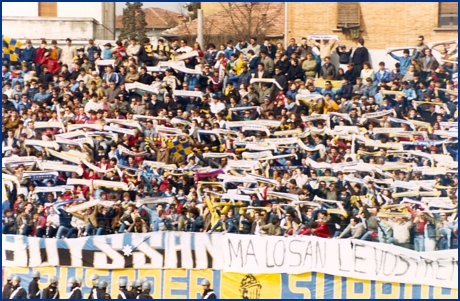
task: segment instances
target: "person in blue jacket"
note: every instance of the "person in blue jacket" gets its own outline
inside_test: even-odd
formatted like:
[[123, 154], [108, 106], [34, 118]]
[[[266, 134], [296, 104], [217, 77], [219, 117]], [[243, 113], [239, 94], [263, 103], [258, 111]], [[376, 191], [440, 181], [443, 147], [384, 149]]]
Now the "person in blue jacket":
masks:
[[232, 220], [233, 219], [228, 219], [227, 214], [223, 213], [222, 212], [220, 220], [215, 224], [211, 230], [209, 230], [209, 233], [216, 232], [232, 233], [236, 233], [237, 231], [237, 229], [234, 224]]
[[256, 55], [255, 54], [253, 50], [248, 50], [247, 54], [248, 56], [248, 60], [250, 73], [256, 73], [257, 71], [258, 65], [260, 62], [260, 57]]
[[383, 61], [379, 63], [379, 69], [376, 73], [375, 71], [375, 79], [377, 83], [381, 83], [383, 79], [386, 83], [390, 82], [390, 72], [389, 70], [385, 68], [385, 61], [384, 63]]
[[26, 47], [22, 50], [20, 55], [20, 59], [22, 62], [22, 63], [27, 65], [30, 70], [35, 60], [36, 54], [36, 50], [32, 45], [31, 39], [30, 41], [29, 38], [26, 42]]
[[419, 54], [419, 52], [417, 52], [414, 56], [410, 56], [409, 54], [409, 50], [408, 49], [404, 49], [403, 52], [403, 56], [397, 56], [392, 53], [392, 51], [388, 51], [387, 54], [390, 54], [391, 57], [396, 60], [399, 61], [400, 65], [400, 73], [404, 76], [408, 68], [411, 63], [411, 59], [414, 58], [418, 58]]
[[[453, 149], [452, 150], [451, 144], [446, 144], [446, 148], [449, 153], [454, 157], [455, 162], [458, 162], [458, 148], [457, 150]], [[446, 139], [450, 142], [451, 141], [453, 141], [452, 138], [451, 138]]]

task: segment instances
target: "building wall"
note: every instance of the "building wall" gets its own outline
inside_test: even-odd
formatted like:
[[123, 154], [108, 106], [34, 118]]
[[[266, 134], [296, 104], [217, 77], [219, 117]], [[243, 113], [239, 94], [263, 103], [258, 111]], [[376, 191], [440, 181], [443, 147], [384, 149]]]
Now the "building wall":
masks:
[[81, 17], [92, 18], [96, 20], [101, 23], [103, 22], [102, 6], [100, 2], [58, 2], [57, 9], [58, 17], [76, 17], [80, 18]]
[[[365, 39], [366, 47], [370, 49], [384, 49], [388, 47], [411, 46], [417, 43], [417, 35], [424, 35], [427, 42], [457, 39], [459, 29], [438, 29], [438, 2], [359, 2], [361, 11], [361, 36]], [[339, 2], [288, 2], [288, 38], [294, 37], [299, 40], [303, 37], [312, 34], [333, 34], [338, 35], [340, 42], [350, 47], [357, 43], [348, 35], [343, 34], [341, 30], [337, 28], [338, 8]], [[201, 2], [201, 7], [205, 16], [209, 15], [222, 10], [222, 5], [218, 2]]]
[[19, 2], [2, 2], [2, 16], [18, 16], [37, 17], [38, 15], [38, 2], [27, 2], [27, 4], [26, 4]]
[[[386, 3], [360, 2], [361, 14], [360, 28], [364, 30], [361, 35], [365, 40], [366, 47], [370, 49], [384, 49], [388, 47], [411, 46], [417, 43], [417, 35], [424, 35], [426, 43], [452, 39], [457, 39], [458, 29], [450, 30], [437, 30], [438, 24], [438, 2], [390, 2]], [[338, 35], [340, 42], [350, 47], [355, 45], [355, 40], [345, 35], [337, 28], [338, 2], [318, 2], [314, 3], [290, 2], [288, 6], [288, 37], [299, 39], [310, 34], [334, 34]]]
[[224, 10], [222, 6], [223, 5], [227, 5], [227, 3], [223, 2], [201, 2], [201, 8], [203, 11], [203, 15], [205, 16], [210, 15], [219, 11], [220, 11]]
[[14, 3], [2, 3], [2, 34], [18, 38], [29, 38], [33, 39], [46, 38], [53, 38], [58, 39], [72, 37], [75, 39], [114, 39], [115, 31], [115, 2], [57, 2], [57, 18], [41, 17], [38, 16], [38, 2], [30, 2], [25, 5], [19, 2]]

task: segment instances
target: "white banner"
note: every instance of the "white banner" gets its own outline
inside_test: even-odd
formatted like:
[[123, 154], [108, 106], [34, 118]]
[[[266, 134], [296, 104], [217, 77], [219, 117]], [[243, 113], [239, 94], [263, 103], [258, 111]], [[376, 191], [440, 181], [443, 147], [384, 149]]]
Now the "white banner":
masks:
[[45, 147], [57, 149], [59, 149], [59, 144], [55, 141], [34, 140], [27, 139], [25, 141], [25, 145], [31, 145]]
[[176, 64], [171, 63], [170, 66], [172, 68], [183, 73], [190, 74], [200, 75], [203, 73], [200, 70], [187, 68], [183, 66]]
[[276, 80], [277, 79], [271, 78], [251, 78], [250, 80], [250, 84], [252, 84], [258, 82], [271, 84], [275, 84], [280, 90], [283, 89], [280, 85]]
[[270, 136], [270, 133], [267, 127], [259, 125], [254, 125], [248, 124], [250, 125], [246, 125], [242, 128], [242, 132], [251, 131], [261, 131], [266, 133], [267, 137]]
[[203, 97], [203, 93], [201, 91], [197, 91], [179, 90], [174, 90], [173, 93], [174, 96], [178, 96], [195, 97], [201, 98]]
[[[111, 59], [112, 60], [96, 60], [95, 63], [96, 66], [106, 66], [110, 65], [115, 66], [115, 60]], [[96, 70], [98, 69], [97, 67]]]
[[113, 119], [106, 119], [105, 121], [107, 125], [110, 124], [114, 123], [115, 124], [119, 124], [125, 126], [139, 128], [139, 130], [142, 130], [142, 128], [139, 123], [139, 121], [131, 120]]
[[34, 122], [34, 125], [35, 129], [50, 128], [59, 128], [64, 129], [63, 123], [61, 122]]
[[156, 94], [160, 93], [159, 92], [159, 90], [155, 87], [144, 84], [137, 82], [135, 83], [135, 88], [145, 91], [150, 92]]
[[308, 40], [334, 40], [338, 41], [338, 37], [337, 35], [321, 34], [311, 34], [313, 35], [308, 35]]
[[198, 52], [196, 50], [186, 53], [174, 56], [172, 58], [173, 61], [180, 61], [191, 58], [197, 56], [199, 56]]
[[133, 136], [137, 135], [136, 134], [135, 129], [119, 128], [120, 127], [110, 126], [106, 126], [108, 125], [104, 126], [104, 130], [113, 132], [125, 134]]
[[103, 129], [103, 125], [99, 124], [70, 124], [72, 125], [68, 125], [67, 128], [69, 132], [80, 129], [84, 128], [88, 128], [100, 131], [104, 130]]
[[[142, 234], [121, 234], [101, 236], [94, 236], [67, 240], [26, 237], [19, 235], [2, 235], [2, 265], [7, 267], [84, 266], [99, 269], [124, 269], [129, 268], [150, 269], [154, 268], [173, 269], [221, 270], [228, 272], [255, 274], [300, 274], [308, 272], [317, 272], [351, 278], [401, 283], [422, 284], [458, 289], [458, 250], [449, 250], [430, 252], [418, 252], [389, 244], [343, 239], [328, 239], [311, 236], [298, 236], [294, 237], [227, 234], [223, 235], [215, 234], [176, 232], [155, 232]], [[95, 205], [95, 200], [70, 208], [83, 210], [88, 204]], [[45, 259], [40, 256], [40, 248], [45, 248], [47, 254], [55, 254]]]
[[458, 288], [458, 255], [457, 250], [451, 250], [431, 252], [419, 252], [387, 244], [345, 239], [340, 240], [301, 236], [291, 237], [285, 237], [225, 234], [221, 236], [224, 259], [224, 271], [229, 272], [269, 274], [279, 273], [300, 274], [305, 272], [312, 271], [353, 278], [393, 282], [431, 285], [454, 288]]

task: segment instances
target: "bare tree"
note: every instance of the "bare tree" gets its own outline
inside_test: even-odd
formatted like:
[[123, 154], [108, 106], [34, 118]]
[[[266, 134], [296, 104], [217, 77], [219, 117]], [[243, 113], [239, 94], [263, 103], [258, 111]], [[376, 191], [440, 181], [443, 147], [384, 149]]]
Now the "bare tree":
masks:
[[[282, 11], [283, 7], [282, 3], [274, 3], [268, 2], [264, 3], [258, 2], [224, 2], [215, 5], [220, 5], [222, 10], [210, 16], [205, 17], [204, 23], [203, 34], [204, 45], [201, 45], [204, 50], [207, 44], [213, 42], [219, 48], [219, 43], [224, 43], [229, 40], [237, 41], [242, 38], [248, 40], [252, 37], [256, 37], [260, 40], [265, 37], [270, 33], [270, 29], [280, 23], [280, 18], [284, 18]], [[183, 19], [178, 31], [180, 34], [176, 37], [186, 39], [190, 42], [195, 41], [197, 33], [197, 24], [196, 20], [190, 21], [184, 5], [177, 8], [183, 16]]]
[[240, 38], [244, 38], [247, 40], [251, 37], [263, 38], [268, 30], [273, 26], [275, 19], [280, 18], [280, 14], [283, 7], [280, 3], [264, 2], [228, 2], [226, 3], [220, 3], [223, 10], [225, 10], [229, 17], [233, 26], [228, 29], [228, 33]]

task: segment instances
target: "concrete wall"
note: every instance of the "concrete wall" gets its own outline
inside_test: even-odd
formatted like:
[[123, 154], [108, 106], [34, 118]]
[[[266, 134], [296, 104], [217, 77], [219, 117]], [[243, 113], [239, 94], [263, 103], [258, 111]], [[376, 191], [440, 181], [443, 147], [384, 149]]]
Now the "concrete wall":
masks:
[[20, 17], [8, 18], [2, 17], [2, 34], [11, 37], [18, 39], [26, 38], [35, 39], [39, 39], [43, 38], [50, 39], [64, 39], [70, 37], [73, 39], [89, 39], [94, 38], [94, 34], [97, 24], [94, 19], [90, 18], [75, 19], [71, 18], [66, 19], [60, 18], [49, 18], [45, 20], [38, 17]]
[[114, 37], [115, 31], [115, 20], [116, 16], [115, 9], [115, 2], [104, 2], [102, 3], [103, 7], [102, 9], [103, 11], [103, 21], [104, 27], [108, 29], [107, 30], [111, 32], [111, 34], [110, 38]]

